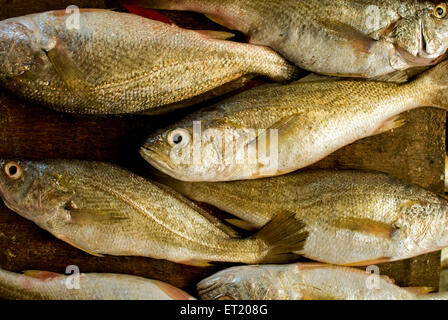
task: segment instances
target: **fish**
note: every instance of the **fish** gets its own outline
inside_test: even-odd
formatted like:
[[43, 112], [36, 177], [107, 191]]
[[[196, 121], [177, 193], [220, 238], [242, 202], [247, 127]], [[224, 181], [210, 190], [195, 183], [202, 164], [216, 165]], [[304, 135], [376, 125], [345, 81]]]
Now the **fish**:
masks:
[[211, 262], [264, 263], [271, 261], [287, 261], [296, 260], [298, 256], [293, 253], [303, 247], [307, 234], [301, 231], [304, 226], [293, 214], [286, 212], [277, 215], [271, 224], [249, 237], [243, 238], [234, 230], [172, 189], [145, 179], [117, 166], [107, 163], [72, 160], [53, 160], [39, 161], [17, 160], [0, 160], [0, 196], [8, 208], [34, 223], [59, 239], [75, 247], [92, 255], [137, 256], [168, 260], [176, 263], [204, 267], [209, 266]]
[[233, 33], [214, 31], [194, 31], [131, 14], [99, 9], [80, 9], [79, 12], [52, 11], [7, 19], [0, 22], [0, 85], [15, 95], [58, 111], [76, 114], [101, 115], [136, 113], [159, 114], [202, 101], [241, 87], [254, 75], [265, 76], [275, 81], [289, 81], [295, 77], [298, 69], [269, 48], [223, 40], [232, 37]]
[[197, 111], [174, 124], [151, 133], [140, 149], [140, 153], [150, 165], [178, 180], [194, 182], [216, 182], [257, 179], [286, 174], [309, 166], [321, 160], [341, 148], [361, 139], [397, 129], [406, 123], [399, 114], [420, 107], [434, 107], [446, 110], [448, 106], [448, 80], [446, 76], [448, 69], [448, 61], [444, 61], [416, 78], [410, 82], [401, 84], [386, 82], [348, 80], [298, 81], [286, 85], [270, 84], [254, 88]]
[[65, 275], [46, 271], [28, 270], [21, 273], [14, 273], [6, 270], [0, 269], [0, 296], [2, 299], [15, 300], [197, 300], [187, 293], [175, 287], [163, 282], [130, 275], [120, 274], [98, 273], [82, 273], [75, 275]]
[[258, 230], [271, 221], [277, 212], [288, 211], [294, 213], [305, 225], [304, 231], [309, 233], [303, 249], [297, 253], [311, 260], [329, 264], [353, 266], [362, 266], [406, 259], [442, 249], [448, 247], [448, 203], [446, 198], [418, 186], [381, 172], [357, 170], [328, 170], [306, 170], [278, 177], [255, 180], [213, 183], [209, 182], [194, 183], [179, 181], [166, 176], [153, 177], [159, 182], [169, 186], [193, 200], [211, 205], [236, 217], [227, 221], [243, 229]]
[[338, 76], [362, 78], [375, 78], [399, 71], [404, 71], [411, 68], [433, 65], [442, 59], [448, 48], [448, 13], [446, 1], [435, 3], [430, 1], [408, 0], [308, 0], [304, 1], [290, 0], [253, 0], [249, 1], [227, 0], [125, 0], [116, 2], [138, 5], [149, 8], [173, 10], [185, 10], [203, 13], [213, 21], [232, 30], [238, 30], [246, 35], [250, 43], [270, 47], [301, 68], [317, 73]]
[[368, 270], [362, 270], [353, 268], [313, 263], [298, 263], [285, 265], [265, 265], [239, 266], [223, 270], [209, 277], [198, 283], [197, 288], [200, 298], [204, 300], [442, 300], [446, 299], [446, 294], [442, 293], [424, 294], [433, 290], [433, 288], [421, 287], [402, 288], [394, 284], [392, 279], [384, 275], [377, 275]]

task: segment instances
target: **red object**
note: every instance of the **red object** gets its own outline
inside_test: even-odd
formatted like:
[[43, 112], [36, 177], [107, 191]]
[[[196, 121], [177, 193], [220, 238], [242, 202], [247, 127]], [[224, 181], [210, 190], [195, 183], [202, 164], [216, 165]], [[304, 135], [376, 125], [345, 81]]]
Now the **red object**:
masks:
[[259, 86], [267, 84], [269, 82], [265, 82], [261, 80], [255, 79], [255, 80], [253, 79], [249, 81], [245, 84], [245, 86], [240, 89], [241, 92], [246, 91]]
[[155, 20], [169, 24], [174, 24], [174, 23], [158, 11], [150, 9], [146, 9], [138, 6], [123, 4], [122, 6], [131, 13], [136, 15], [154, 20]]

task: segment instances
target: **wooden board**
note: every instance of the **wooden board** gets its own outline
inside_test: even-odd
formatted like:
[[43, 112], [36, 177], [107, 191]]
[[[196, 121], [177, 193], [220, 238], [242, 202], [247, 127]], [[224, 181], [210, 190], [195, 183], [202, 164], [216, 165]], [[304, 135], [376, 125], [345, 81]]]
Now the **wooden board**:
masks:
[[[48, 158], [70, 158], [105, 161], [119, 164], [141, 175], [147, 175], [148, 164], [138, 155], [138, 147], [150, 132], [183, 116], [188, 111], [182, 111], [168, 117], [144, 117], [130, 116], [97, 118], [60, 114], [22, 101], [0, 91], [0, 157], [37, 159]], [[208, 268], [189, 267], [159, 260], [129, 257], [92, 257], [56, 239], [48, 233], [9, 210], [0, 201], [0, 266], [13, 272], [29, 269], [40, 269], [62, 273], [68, 265], [78, 265], [82, 272], [111, 272], [133, 274], [165, 281], [195, 294], [194, 286], [201, 279], [229, 265], [225, 264]], [[412, 182], [435, 192], [444, 193], [444, 165], [446, 112], [429, 108], [409, 112], [404, 115], [407, 125], [392, 132], [359, 141], [337, 152], [312, 167], [319, 168], [357, 168], [379, 170]], [[426, 286], [439, 287], [440, 252], [409, 260], [381, 265], [381, 273], [391, 276], [399, 286]], [[76, 4], [88, 3], [89, 7], [103, 7], [102, 1], [34, 1], [30, 0], [12, 1], [0, 0], [0, 17], [3, 18], [52, 9], [63, 9], [69, 2]], [[179, 25], [196, 29], [221, 29], [200, 15], [174, 12], [166, 14]]]

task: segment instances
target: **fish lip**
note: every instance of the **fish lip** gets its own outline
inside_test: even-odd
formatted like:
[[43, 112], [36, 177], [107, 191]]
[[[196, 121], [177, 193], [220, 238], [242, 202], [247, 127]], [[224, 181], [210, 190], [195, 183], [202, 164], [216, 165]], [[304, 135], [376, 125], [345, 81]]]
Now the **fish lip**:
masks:
[[422, 21], [420, 21], [420, 43], [419, 56], [421, 56], [421, 54], [426, 52], [427, 44], [424, 33], [424, 26]]
[[443, 54], [440, 56], [433, 58], [424, 58], [430, 55], [427, 53], [428, 45], [425, 34], [425, 26], [423, 22], [424, 21], [420, 21], [420, 46], [419, 50], [418, 57], [422, 59], [431, 59], [434, 61], [431, 63], [434, 63], [442, 57], [445, 55]]
[[446, 54], [443, 54], [434, 58], [426, 58], [418, 56], [415, 56], [409, 52], [407, 50], [395, 45], [395, 47], [398, 53], [403, 60], [411, 66], [428, 66], [433, 65], [440, 61], [445, 55]]
[[146, 144], [141, 147], [139, 152], [142, 157], [152, 166], [161, 171], [171, 176], [174, 172], [174, 168], [164, 161], [158, 161], [154, 160], [152, 155], [156, 155], [162, 159], [164, 158], [164, 155], [148, 146]]
[[209, 299], [218, 299], [223, 296], [223, 294], [218, 292], [217, 291], [216, 289], [220, 288], [223, 284], [221, 279], [217, 278], [212, 278], [214, 279], [206, 279], [202, 281], [197, 284], [197, 289], [199, 296], [203, 297], [207, 297]]
[[420, 41], [420, 47], [417, 56], [414, 55], [405, 49], [396, 45], [394, 46], [401, 57], [405, 61], [412, 66], [428, 66], [433, 65], [439, 62], [445, 55], [445, 53], [435, 57], [424, 57], [428, 56], [427, 51], [427, 43], [424, 30], [424, 25], [421, 20], [419, 25]]

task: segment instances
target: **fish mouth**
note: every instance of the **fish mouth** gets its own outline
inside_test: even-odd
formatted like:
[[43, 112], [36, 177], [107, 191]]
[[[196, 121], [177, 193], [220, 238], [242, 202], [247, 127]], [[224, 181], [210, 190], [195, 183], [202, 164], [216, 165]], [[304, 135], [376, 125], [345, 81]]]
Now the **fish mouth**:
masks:
[[396, 49], [400, 55], [409, 65], [414, 66], [428, 66], [436, 64], [446, 55], [444, 53], [438, 56], [432, 57], [427, 51], [428, 45], [425, 34], [425, 28], [422, 20], [419, 25], [419, 34], [420, 38], [419, 45], [419, 50], [416, 56], [412, 54], [405, 49], [404, 49], [396, 45]]
[[418, 56], [422, 56], [422, 54], [426, 53], [427, 49], [427, 42], [425, 37], [424, 26], [421, 20], [420, 22], [420, 47]]
[[206, 279], [202, 281], [197, 284], [197, 289], [198, 293], [201, 298], [205, 298], [211, 300], [215, 300], [220, 299], [224, 297], [228, 298], [233, 299], [219, 292], [219, 290], [223, 285], [223, 283], [221, 279], [217, 278], [214, 278], [210, 279]]
[[[143, 158], [152, 166], [161, 171], [171, 176], [175, 172], [174, 167], [172, 167], [169, 163], [169, 158], [167, 155], [160, 152], [152, 148], [147, 145], [145, 145], [140, 148], [140, 153]], [[155, 158], [157, 158], [161, 160], [162, 161], [156, 161]]]
[[408, 65], [416, 67], [421, 66], [430, 66], [438, 63], [446, 55], [444, 54], [443, 54], [434, 58], [428, 58], [417, 56], [416, 56], [412, 54], [406, 50], [398, 46], [394, 46], [402, 59], [405, 60]]

